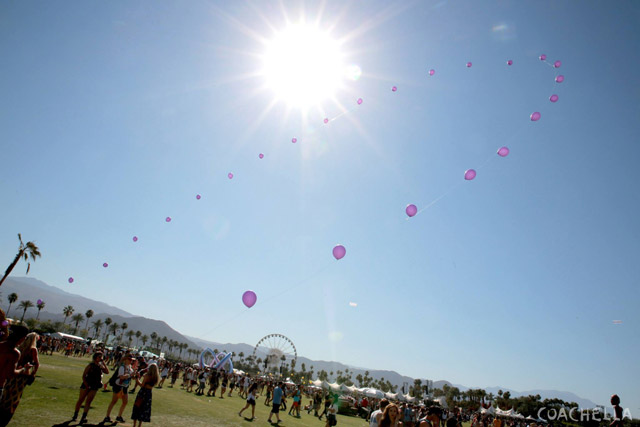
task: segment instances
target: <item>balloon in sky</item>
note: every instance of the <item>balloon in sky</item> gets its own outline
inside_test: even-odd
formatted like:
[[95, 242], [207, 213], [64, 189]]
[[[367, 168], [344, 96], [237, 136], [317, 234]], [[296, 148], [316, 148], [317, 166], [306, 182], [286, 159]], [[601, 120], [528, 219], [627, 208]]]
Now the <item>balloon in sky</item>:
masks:
[[37, 305], [43, 304], [41, 303], [44, 302], [40, 299], [37, 300]]
[[531, 121], [537, 121], [541, 118], [541, 114], [538, 112], [533, 112], [530, 117]]
[[558, 83], [562, 83], [564, 80], [565, 79], [563, 75], [558, 75], [555, 79], [556, 82]]
[[435, 70], [433, 69], [432, 68], [429, 72], [429, 75], [432, 76], [435, 74]]
[[413, 204], [409, 204], [406, 208], [406, 214], [410, 217], [412, 217], [416, 215], [417, 213], [417, 207]]
[[512, 60], [508, 60], [507, 63], [507, 65], [511, 66], [513, 63], [513, 61]]
[[333, 256], [338, 260], [342, 259], [346, 254], [346, 250], [344, 246], [342, 245], [336, 245], [333, 249]]
[[476, 172], [474, 169], [470, 169], [466, 171], [465, 170], [464, 179], [467, 180], [473, 180], [476, 176]]
[[391, 90], [394, 92], [398, 91], [397, 90], [397, 87], [395, 86], [393, 86]]
[[171, 222], [172, 218], [170, 217], [166, 217], [165, 221], [168, 223]]
[[108, 267], [108, 263], [104, 262], [106, 263], [103, 263], [103, 267], [106, 268]]
[[546, 60], [547, 57], [546, 54], [541, 54], [539, 58], [542, 61]]
[[362, 104], [363, 100], [362, 98], [358, 98], [357, 103], [358, 105]]
[[329, 120], [328, 118], [324, 118], [323, 122], [326, 124], [330, 121]]
[[354, 302], [349, 302], [349, 305], [352, 307], [357, 307], [358, 304]]
[[233, 173], [228, 173], [228, 177], [229, 179], [233, 179], [233, 175], [234, 177]]
[[497, 154], [502, 157], [506, 157], [509, 153], [510, 151], [508, 147], [504, 146], [497, 151]]
[[200, 200], [201, 199], [201, 195], [199, 194], [197, 194], [196, 197], [197, 200]]
[[559, 98], [557, 94], [552, 94], [554, 95], [551, 95], [549, 99], [550, 101], [555, 103], [556, 102], [557, 102]]
[[296, 143], [297, 142], [297, 138], [295, 137], [292, 138], [292, 143]]
[[249, 290], [243, 293], [242, 300], [244, 304], [244, 305], [250, 308], [256, 303], [257, 299], [255, 292]]
[[133, 236], [133, 242], [137, 242], [138, 241], [138, 237], [137, 236]]
[[74, 278], [73, 277], [69, 277], [68, 281], [69, 283], [73, 283], [74, 282]]
[[554, 66], [555, 68], [559, 68], [561, 66], [561, 62], [562, 61], [558, 60], [554, 62]]
[[466, 67], [468, 68], [472, 67], [472, 62], [467, 62]]
[[263, 159], [264, 158], [264, 154], [262, 153], [260, 153], [259, 156], [260, 159]]

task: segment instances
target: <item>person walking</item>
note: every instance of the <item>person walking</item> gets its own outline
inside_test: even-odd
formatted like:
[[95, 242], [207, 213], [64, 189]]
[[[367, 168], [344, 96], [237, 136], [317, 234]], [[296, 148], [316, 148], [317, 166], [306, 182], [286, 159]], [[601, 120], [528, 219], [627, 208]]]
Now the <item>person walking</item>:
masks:
[[97, 392], [102, 386], [102, 375], [110, 372], [103, 360], [103, 352], [96, 352], [92, 358], [92, 362], [88, 364], [84, 370], [82, 377], [82, 382], [80, 389], [79, 397], [76, 403], [73, 416], [72, 421], [76, 420], [80, 409], [84, 401], [84, 410], [79, 424], [84, 424], [87, 420], [87, 416], [92, 402]]
[[251, 406], [252, 410], [252, 413], [251, 420], [255, 420], [255, 409], [257, 394], [257, 385], [258, 384], [254, 383], [249, 388], [247, 392], [246, 404], [244, 408], [237, 414], [242, 417], [242, 412], [250, 406]]
[[113, 394], [112, 399], [108, 407], [107, 413], [102, 423], [111, 423], [110, 413], [117, 402], [121, 398], [122, 402], [116, 421], [122, 423], [126, 421], [121, 417], [128, 402], [128, 388], [130, 384], [133, 373], [131, 366], [132, 357], [129, 355], [125, 355], [122, 360], [123, 364], [118, 369], [117, 374], [117, 378], [113, 387]]
[[278, 423], [281, 422], [279, 416], [280, 406], [282, 401], [283, 393], [283, 383], [279, 382], [273, 391], [272, 409], [269, 415], [268, 422], [272, 422], [271, 420], [273, 415], [275, 414]]

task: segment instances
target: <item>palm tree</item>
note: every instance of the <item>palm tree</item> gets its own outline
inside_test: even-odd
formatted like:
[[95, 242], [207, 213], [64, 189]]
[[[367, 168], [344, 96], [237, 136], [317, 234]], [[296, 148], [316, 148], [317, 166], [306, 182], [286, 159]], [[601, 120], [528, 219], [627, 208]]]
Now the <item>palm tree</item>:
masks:
[[117, 339], [117, 331], [119, 330], [120, 326], [118, 323], [114, 322], [109, 327], [109, 331], [115, 336], [113, 337]]
[[131, 342], [135, 333], [133, 330], [129, 330], [126, 334], [126, 335], [128, 339], [128, 347], [131, 347]]
[[67, 318], [73, 314], [74, 310], [74, 308], [70, 305], [63, 308], [63, 313], [65, 316], [65, 318], [63, 322], [63, 326], [66, 322]]
[[75, 335], [77, 332], [79, 321], [80, 323], [83, 319], [84, 321], [84, 317], [81, 313], [77, 313], [79, 314], [75, 314], [72, 318], [72, 322], [73, 320], [75, 322], [75, 326], [73, 334]]
[[103, 323], [101, 319], [97, 319], [96, 321], [92, 322], [92, 326], [94, 327], [94, 336], [97, 338], [99, 336], [99, 332], [101, 328], [103, 325]]
[[146, 346], [147, 340], [148, 342], [149, 337], [145, 334], [146, 335], [142, 335], [140, 339], [141, 339], [143, 343], [143, 347]]
[[107, 340], [109, 333], [109, 327], [112, 322], [112, 318], [108, 317], [104, 320], [104, 324], [106, 325], [105, 337], [104, 341], [106, 345], [107, 342]]
[[167, 342], [168, 340], [166, 336], [163, 336], [161, 340], [160, 340], [161, 342], [160, 351], [162, 354], [162, 350], [164, 346]]
[[142, 335], [142, 332], [138, 330], [135, 332], [136, 340], [136, 347], [139, 347], [139, 340]]
[[128, 327], [128, 324], [125, 322], [123, 322], [121, 326], [122, 331], [121, 333], [120, 340], [121, 342], [124, 335], [125, 331]]
[[20, 323], [22, 323], [25, 315], [28, 308], [34, 307], [34, 304], [29, 300], [25, 300], [20, 302], [19, 307], [23, 309], [23, 314], [21, 318]]
[[[35, 263], [36, 258], [41, 256], [38, 247], [32, 242], [23, 243], [22, 239], [21, 234], [17, 234], [20, 242], [19, 250], [17, 254], [12, 262], [8, 267], [3, 276], [0, 280], [0, 287], [2, 284], [17, 264], [22, 257], [27, 262], [30, 256]], [[26, 272], [28, 275], [30, 268], [30, 262], [28, 262], [28, 266]]]
[[16, 293], [12, 293], [8, 296], [9, 306], [7, 310], [6, 316], [9, 317], [9, 312], [12, 304], [18, 300], [18, 296]]
[[93, 310], [87, 310], [85, 314], [86, 320], [85, 328], [88, 332], [88, 323], [90, 318], [93, 317], [94, 313]]
[[151, 346], [153, 347], [158, 337], [158, 334], [156, 332], [152, 332], [150, 335], [151, 339]]
[[45, 307], [45, 302], [41, 300], [37, 300], [40, 301], [37, 303], [38, 313], [36, 319], [37, 321], [39, 318], [39, 314], [41, 310]]

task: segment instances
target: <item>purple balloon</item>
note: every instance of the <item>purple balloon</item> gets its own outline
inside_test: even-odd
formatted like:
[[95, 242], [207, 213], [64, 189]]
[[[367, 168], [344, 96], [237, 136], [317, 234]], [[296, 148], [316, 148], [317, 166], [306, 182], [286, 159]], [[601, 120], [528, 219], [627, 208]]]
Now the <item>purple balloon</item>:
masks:
[[2, 327], [7, 327], [9, 324], [10, 323], [6, 320], [3, 320], [1, 323]]
[[395, 86], [393, 86], [391, 90], [394, 92], [398, 91], [397, 90], [397, 87]]
[[512, 60], [508, 60], [507, 63], [507, 65], [511, 66], [513, 63], [513, 61]]
[[429, 72], [429, 75], [432, 76], [435, 74], [435, 70], [433, 69], [432, 68]]
[[324, 118], [323, 122], [325, 123], [323, 124], [327, 124], [329, 121], [329, 119], [328, 118]]
[[554, 62], [554, 67], [556, 68], [560, 68], [561, 64], [561, 62], [562, 61], [558, 60]]
[[103, 263], [103, 267], [106, 268], [108, 267], [108, 263], [104, 262], [106, 263]]
[[138, 241], [138, 237], [137, 236], [133, 236], [133, 242], [137, 242]]
[[228, 173], [228, 179], [233, 179], [233, 175], [234, 177], [233, 173]]
[[260, 153], [259, 156], [260, 159], [263, 159], [264, 158], [264, 154], [262, 153]]
[[562, 83], [564, 81], [565, 77], [562, 75], [558, 75], [555, 79], [556, 82], [558, 83]]
[[243, 293], [242, 300], [244, 304], [244, 305], [250, 308], [256, 303], [257, 299], [255, 292], [249, 290]]
[[417, 207], [413, 204], [409, 204], [406, 208], [406, 214], [410, 217], [412, 217], [416, 215], [417, 213]]
[[540, 112], [533, 112], [530, 117], [531, 121], [538, 121], [541, 117], [541, 116]]
[[43, 303], [44, 302], [40, 299], [37, 300], [37, 305], [39, 305]]
[[200, 200], [201, 199], [201, 195], [199, 194], [197, 194], [196, 197], [197, 200]]
[[497, 154], [502, 157], [506, 157], [509, 153], [510, 151], [508, 147], [504, 146], [497, 151]]
[[297, 143], [297, 138], [295, 137], [292, 138], [292, 143]]
[[333, 256], [338, 260], [342, 259], [346, 254], [346, 250], [344, 246], [342, 245], [336, 245], [333, 249]]
[[559, 98], [557, 94], [552, 94], [554, 95], [551, 95], [549, 99], [550, 101], [555, 103], [556, 102], [557, 102]]
[[466, 67], [468, 68], [472, 67], [472, 62], [467, 62]]
[[69, 283], [73, 283], [74, 282], [74, 278], [73, 277], [69, 277], [68, 281]]
[[539, 58], [541, 61], [545, 61], [547, 57], [546, 54], [541, 54]]
[[171, 222], [172, 218], [170, 217], [166, 217], [165, 221], [168, 223]]
[[466, 171], [465, 170], [464, 179], [467, 180], [473, 180], [476, 176], [477, 175], [475, 170], [474, 169], [470, 169]]
[[358, 98], [357, 103], [358, 105], [362, 104], [363, 100], [362, 98]]

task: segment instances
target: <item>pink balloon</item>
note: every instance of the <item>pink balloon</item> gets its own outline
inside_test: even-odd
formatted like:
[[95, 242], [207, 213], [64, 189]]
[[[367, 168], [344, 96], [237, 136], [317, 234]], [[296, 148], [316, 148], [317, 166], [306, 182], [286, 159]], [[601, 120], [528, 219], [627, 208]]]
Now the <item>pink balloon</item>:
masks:
[[43, 303], [44, 302], [40, 299], [37, 300], [37, 305], [39, 305]]
[[530, 117], [531, 121], [537, 121], [541, 118], [541, 114], [538, 112], [533, 112]]
[[558, 83], [562, 83], [564, 81], [565, 77], [562, 75], [558, 75], [555, 79], [556, 82]]
[[324, 118], [323, 122], [325, 123], [323, 124], [327, 124], [329, 121], [329, 119], [328, 118]]
[[560, 68], [561, 64], [561, 62], [562, 61], [558, 60], [554, 62], [554, 67], [556, 68]]
[[397, 90], [397, 87], [395, 86], [393, 86], [391, 90], [394, 92], [398, 91]]
[[357, 103], [358, 105], [362, 104], [363, 100], [362, 98], [358, 98]]
[[297, 138], [295, 137], [292, 138], [292, 143], [297, 143]]
[[417, 207], [413, 204], [409, 204], [406, 208], [406, 214], [410, 217], [412, 217], [416, 215], [417, 213]]
[[507, 63], [507, 65], [511, 66], [513, 63], [513, 61], [512, 60], [508, 60]]
[[264, 154], [262, 153], [260, 153], [259, 156], [260, 159], [263, 159], [264, 158]]
[[233, 173], [228, 173], [228, 179], [233, 179], [234, 176]]
[[197, 194], [196, 197], [197, 200], [200, 200], [201, 199], [201, 195], [199, 194]]
[[474, 169], [470, 169], [466, 171], [465, 170], [464, 179], [467, 180], [473, 180], [476, 176], [476, 172]]
[[539, 58], [542, 61], [546, 60], [547, 57], [546, 54], [541, 54]]
[[253, 291], [249, 290], [243, 293], [242, 300], [244, 304], [244, 305], [250, 308], [256, 303], [257, 299], [257, 295]]
[[557, 102], [559, 98], [557, 94], [552, 94], [554, 95], [551, 95], [549, 99], [550, 101], [555, 103], [556, 102]]
[[432, 68], [429, 72], [429, 75], [432, 76], [435, 74], [435, 70], [433, 69]]
[[472, 62], [467, 62], [466, 67], [468, 68], [472, 67]]
[[510, 151], [508, 147], [504, 146], [497, 151], [497, 154], [502, 157], [506, 157], [509, 153]]
[[69, 277], [68, 281], [69, 283], [73, 283], [74, 282], [74, 278], [73, 277]]
[[137, 242], [138, 241], [138, 237], [137, 236], [133, 236], [133, 242]]
[[103, 263], [103, 267], [106, 268], [108, 267], [108, 263], [104, 262], [106, 263]]
[[336, 245], [333, 249], [333, 256], [338, 260], [342, 259], [346, 254], [346, 250], [344, 246], [342, 245]]
[[171, 222], [172, 218], [170, 217], [166, 217], [165, 221], [168, 223]]

